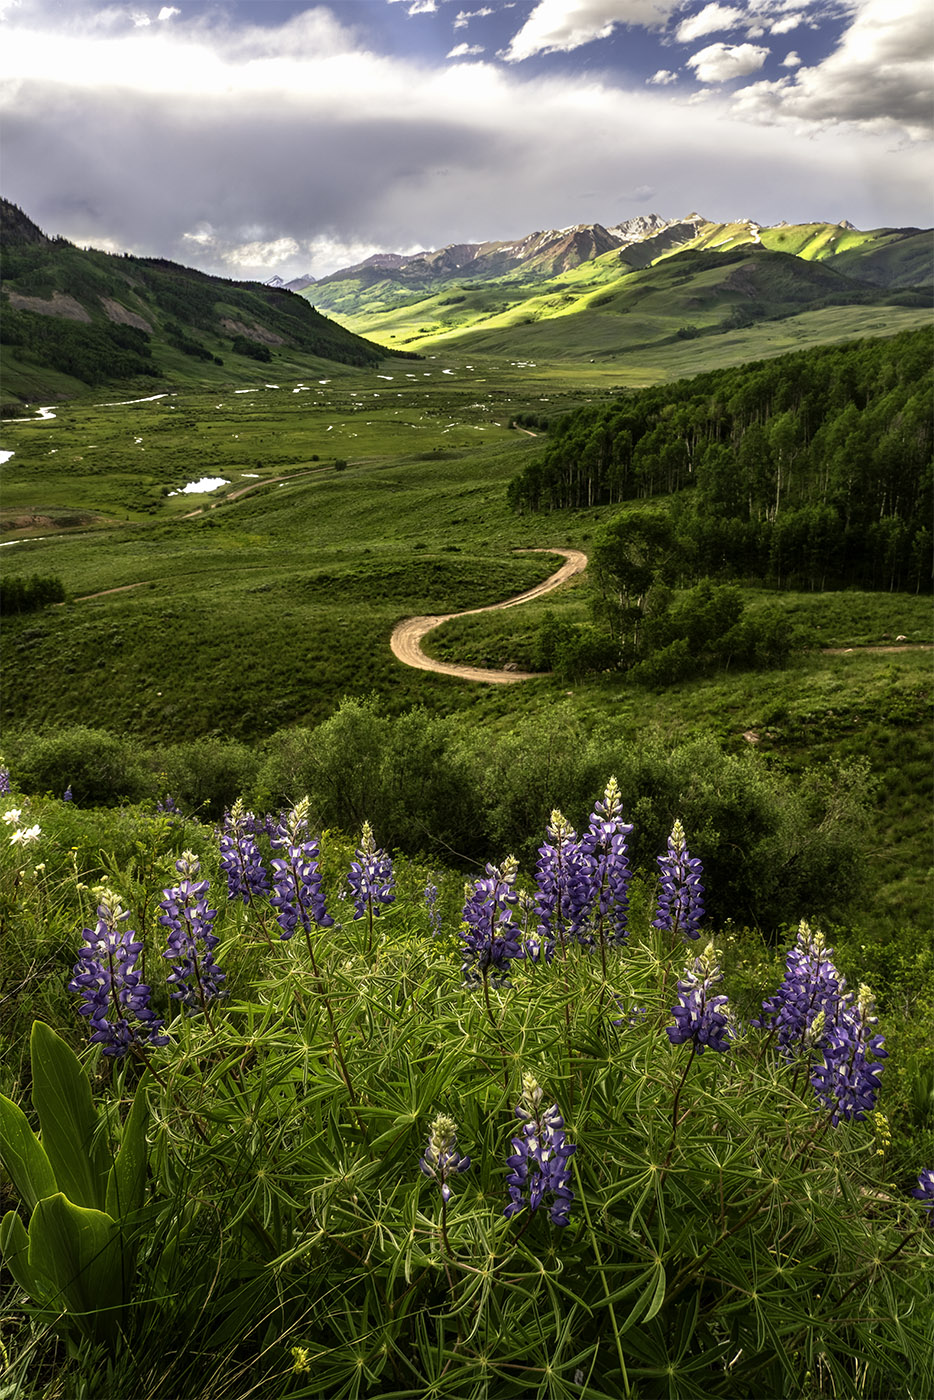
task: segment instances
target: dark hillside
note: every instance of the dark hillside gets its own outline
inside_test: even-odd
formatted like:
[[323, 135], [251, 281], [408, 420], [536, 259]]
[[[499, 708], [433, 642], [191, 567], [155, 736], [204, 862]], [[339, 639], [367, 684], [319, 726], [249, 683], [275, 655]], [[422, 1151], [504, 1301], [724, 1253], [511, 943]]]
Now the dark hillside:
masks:
[[77, 391], [82, 387], [137, 378], [224, 379], [216, 370], [255, 360], [264, 364], [286, 359], [299, 373], [317, 368], [302, 357], [354, 366], [375, 365], [388, 353], [325, 318], [303, 299], [285, 289], [215, 277], [163, 260], [80, 249], [64, 240], [47, 238], [15, 205], [0, 200], [3, 237], [2, 264], [2, 338], [5, 397], [14, 401]]

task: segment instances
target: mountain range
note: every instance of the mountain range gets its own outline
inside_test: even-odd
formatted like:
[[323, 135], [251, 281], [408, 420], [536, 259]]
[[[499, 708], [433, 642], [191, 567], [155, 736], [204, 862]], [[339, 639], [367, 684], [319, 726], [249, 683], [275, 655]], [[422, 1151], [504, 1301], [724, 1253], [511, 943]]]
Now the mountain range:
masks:
[[[502, 331], [560, 317], [570, 341], [582, 350], [588, 337], [599, 354], [607, 337], [593, 323], [595, 310], [617, 318], [640, 306], [640, 315], [673, 320], [666, 333], [700, 333], [831, 305], [928, 305], [932, 271], [930, 230], [885, 228], [862, 232], [848, 222], [762, 225], [749, 218], [722, 224], [693, 213], [672, 221], [653, 213], [607, 227], [598, 223], [534, 232], [519, 239], [458, 244], [412, 254], [379, 254], [316, 281], [305, 276], [283, 284], [357, 332], [384, 342], [421, 347], [439, 343], [482, 349], [504, 349]], [[699, 286], [674, 297], [671, 284], [697, 280]], [[665, 326], [644, 326], [644, 338], [657, 339]]]

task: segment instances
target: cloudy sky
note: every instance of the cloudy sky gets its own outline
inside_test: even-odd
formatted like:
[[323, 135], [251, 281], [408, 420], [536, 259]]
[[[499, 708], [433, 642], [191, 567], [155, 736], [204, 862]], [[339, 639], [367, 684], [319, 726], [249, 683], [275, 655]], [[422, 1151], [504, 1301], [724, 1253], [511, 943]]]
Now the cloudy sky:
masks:
[[180, 0], [164, 5], [146, 0], [0, 0], [0, 189], [46, 230], [95, 247], [167, 257], [231, 277], [322, 275], [377, 251], [410, 251], [596, 221], [609, 225], [644, 212], [674, 218], [696, 210], [711, 219], [754, 218], [763, 223], [849, 219], [859, 227], [931, 225], [933, 7], [929, 0], [439, 0]]

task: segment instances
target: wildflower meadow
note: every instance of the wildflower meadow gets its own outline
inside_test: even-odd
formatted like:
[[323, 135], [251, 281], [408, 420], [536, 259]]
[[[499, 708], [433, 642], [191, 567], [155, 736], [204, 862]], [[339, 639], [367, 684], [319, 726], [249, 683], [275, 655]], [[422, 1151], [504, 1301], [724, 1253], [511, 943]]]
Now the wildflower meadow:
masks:
[[704, 866], [680, 820], [650, 873], [632, 871], [630, 822], [611, 777], [579, 833], [557, 809], [540, 835], [537, 862], [526, 870], [508, 853], [470, 877], [387, 851], [368, 821], [354, 840], [316, 826], [307, 798], [265, 815], [236, 801], [215, 828], [163, 806], [131, 814], [132, 839], [95, 868], [68, 838], [82, 815], [73, 802], [20, 795], [2, 772], [0, 1148], [4, 1285], [0, 1301], [0, 1400], [186, 1400], [540, 1397], [544, 1400], [704, 1400], [708, 1397], [902, 1397], [929, 1400], [934, 1391], [934, 1160], [913, 1161], [910, 1134], [895, 1153], [883, 1103], [891, 1051], [868, 985], [848, 986], [827, 933], [803, 919], [772, 964], [737, 960], [735, 931], [710, 925]]

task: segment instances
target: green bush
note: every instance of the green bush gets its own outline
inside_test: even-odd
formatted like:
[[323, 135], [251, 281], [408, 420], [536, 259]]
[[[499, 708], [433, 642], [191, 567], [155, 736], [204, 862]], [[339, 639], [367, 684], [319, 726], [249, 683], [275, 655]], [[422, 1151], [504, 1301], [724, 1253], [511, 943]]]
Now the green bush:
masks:
[[133, 741], [102, 731], [79, 725], [30, 735], [7, 743], [12, 775], [23, 790], [35, 794], [50, 793], [59, 797], [70, 787], [75, 802], [90, 806], [114, 804], [124, 800], [135, 801], [153, 791], [154, 783], [146, 771], [140, 751]]

